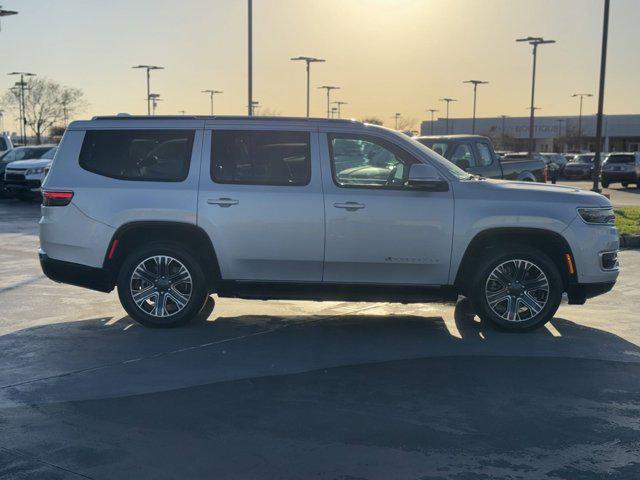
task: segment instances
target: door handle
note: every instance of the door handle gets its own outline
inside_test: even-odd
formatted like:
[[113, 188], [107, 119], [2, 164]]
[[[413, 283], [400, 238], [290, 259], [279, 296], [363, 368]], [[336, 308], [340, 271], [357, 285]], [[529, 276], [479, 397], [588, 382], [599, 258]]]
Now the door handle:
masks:
[[207, 202], [209, 204], [218, 205], [221, 207], [225, 208], [229, 207], [233, 205], [238, 205], [239, 201], [234, 199], [228, 198], [224, 198], [212, 199], [208, 199]]
[[342, 203], [338, 202], [333, 204], [335, 208], [340, 208], [345, 209], [348, 211], [354, 211], [365, 208], [365, 204], [354, 202], [348, 201], [350, 202], [346, 202]]

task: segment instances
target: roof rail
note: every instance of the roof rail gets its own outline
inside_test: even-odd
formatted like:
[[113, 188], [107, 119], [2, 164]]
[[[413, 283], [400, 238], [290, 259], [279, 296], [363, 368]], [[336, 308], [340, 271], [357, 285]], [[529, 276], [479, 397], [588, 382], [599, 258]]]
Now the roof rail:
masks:
[[272, 116], [249, 116], [217, 115], [212, 116], [202, 115], [158, 115], [154, 116], [140, 115], [132, 115], [119, 113], [118, 115], [96, 116], [92, 117], [92, 120], [184, 120], [239, 120], [262, 121], [297, 121], [326, 122], [352, 124], [361, 124], [362, 122], [352, 119], [336, 119], [318, 118], [296, 117]]

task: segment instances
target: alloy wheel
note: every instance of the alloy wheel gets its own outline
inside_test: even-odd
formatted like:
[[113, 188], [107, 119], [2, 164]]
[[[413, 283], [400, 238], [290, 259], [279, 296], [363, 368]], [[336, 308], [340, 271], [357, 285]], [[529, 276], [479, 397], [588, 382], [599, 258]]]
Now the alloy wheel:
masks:
[[135, 304], [144, 312], [155, 317], [168, 317], [176, 314], [183, 310], [189, 302], [193, 289], [193, 281], [190, 273], [183, 263], [173, 257], [165, 255], [156, 255], [145, 259], [138, 264], [133, 271], [130, 282], [130, 293]]
[[550, 289], [548, 278], [539, 266], [529, 261], [521, 259], [513, 259], [502, 263], [495, 267], [488, 277], [485, 286], [485, 296], [490, 309], [502, 319], [511, 322], [519, 322], [532, 319], [542, 311], [548, 302]]

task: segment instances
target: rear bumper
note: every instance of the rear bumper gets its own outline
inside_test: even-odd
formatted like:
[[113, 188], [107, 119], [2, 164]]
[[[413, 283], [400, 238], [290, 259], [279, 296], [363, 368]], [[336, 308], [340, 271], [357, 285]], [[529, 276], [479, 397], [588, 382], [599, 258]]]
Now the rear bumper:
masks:
[[624, 181], [625, 182], [634, 183], [638, 181], [638, 179], [635, 172], [621, 172], [603, 171], [601, 176], [603, 181], [611, 183], [616, 182], [620, 182]]
[[584, 170], [580, 170], [568, 169], [565, 168], [563, 171], [563, 175], [567, 178], [590, 178], [591, 176], [591, 171]]
[[42, 270], [45, 275], [50, 279], [56, 282], [69, 284], [103, 292], [109, 292], [114, 289], [115, 281], [112, 274], [107, 270], [49, 258], [44, 251], [39, 250], [39, 257]]

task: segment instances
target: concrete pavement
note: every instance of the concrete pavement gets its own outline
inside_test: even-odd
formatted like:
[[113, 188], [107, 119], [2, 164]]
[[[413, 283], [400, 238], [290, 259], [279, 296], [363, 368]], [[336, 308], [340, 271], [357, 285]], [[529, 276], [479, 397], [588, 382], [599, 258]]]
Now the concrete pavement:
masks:
[[188, 479], [193, 478], [445, 479], [636, 478], [640, 476], [640, 331], [637, 307], [640, 303], [640, 251], [622, 251], [623, 274], [615, 290], [580, 307], [564, 305], [547, 328], [526, 334], [506, 334], [478, 323], [464, 300], [455, 305], [410, 305], [328, 302], [264, 302], [221, 299], [212, 312], [187, 327], [168, 331], [144, 329], [131, 321], [122, 310], [114, 293], [107, 295], [53, 283], [42, 276], [36, 260], [38, 206], [0, 200], [0, 416], [0, 478]]

